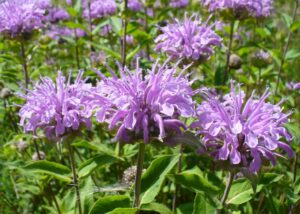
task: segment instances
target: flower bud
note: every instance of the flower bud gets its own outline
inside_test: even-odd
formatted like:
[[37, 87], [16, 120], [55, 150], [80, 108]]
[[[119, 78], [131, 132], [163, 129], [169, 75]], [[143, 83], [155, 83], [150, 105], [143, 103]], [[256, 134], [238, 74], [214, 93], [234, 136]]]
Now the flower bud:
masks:
[[39, 151], [39, 156], [37, 152], [36, 152], [32, 155], [32, 159], [33, 161], [44, 160], [45, 158], [45, 153], [43, 151]]
[[229, 63], [229, 67], [232, 69], [236, 69], [234, 70], [240, 69], [242, 64], [242, 60], [239, 56], [235, 54], [231, 54], [230, 56]]
[[0, 98], [5, 99], [10, 98], [8, 97], [12, 96], [12, 94], [13, 94], [9, 88], [3, 88], [0, 93]]
[[257, 51], [252, 55], [251, 60], [252, 63], [255, 67], [262, 68], [266, 67], [272, 63], [272, 57], [269, 52], [262, 50], [258, 50], [260, 51]]
[[17, 148], [20, 153], [24, 152], [28, 147], [28, 145], [25, 141], [21, 140], [16, 143]]

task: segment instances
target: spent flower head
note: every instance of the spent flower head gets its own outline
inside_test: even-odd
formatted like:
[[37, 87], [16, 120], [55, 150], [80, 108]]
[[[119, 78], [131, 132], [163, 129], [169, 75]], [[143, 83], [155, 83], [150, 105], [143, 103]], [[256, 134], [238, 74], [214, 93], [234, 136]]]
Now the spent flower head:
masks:
[[238, 85], [239, 90], [237, 92], [232, 82], [230, 93], [224, 96], [223, 100], [218, 99], [214, 96], [208, 93], [204, 102], [200, 104], [197, 110], [198, 117], [198, 121], [192, 124], [192, 128], [199, 128], [198, 133], [202, 136], [202, 141], [206, 149], [204, 151], [209, 153], [213, 157], [218, 160], [228, 161], [235, 166], [250, 168], [251, 172], [258, 172], [265, 160], [269, 160], [274, 166], [276, 162], [276, 156], [280, 156], [276, 149], [282, 149], [287, 152], [290, 157], [293, 156], [293, 151], [289, 145], [283, 141], [291, 141], [292, 137], [284, 126], [287, 122], [291, 112], [287, 113], [283, 113], [283, 108], [279, 106], [281, 103], [274, 105], [265, 101], [270, 94], [268, 90], [258, 99], [254, 99], [254, 92], [247, 101], [244, 93]]
[[204, 61], [210, 58], [210, 57], [214, 52], [214, 47], [222, 45], [222, 39], [213, 31], [212, 26], [208, 26], [207, 22], [203, 24], [200, 19], [195, 15], [188, 18], [186, 14], [183, 22], [177, 20], [172, 24], [168, 24], [164, 27], [161, 28], [162, 34], [158, 36], [155, 40], [156, 45], [155, 50], [157, 51], [161, 51], [165, 53], [174, 59], [183, 59], [189, 62], [200, 61]]
[[174, 133], [179, 134], [186, 127], [179, 117], [191, 117], [194, 113], [194, 103], [192, 99], [194, 93], [187, 78], [181, 74], [175, 75], [177, 69], [177, 65], [173, 66], [168, 66], [168, 60], [163, 65], [159, 65], [157, 61], [148, 72], [145, 76], [137, 61], [137, 63], [135, 71], [131, 71], [126, 68], [124, 70], [120, 68], [121, 76], [119, 79], [112, 70], [113, 77], [105, 77], [103, 74], [99, 73], [102, 79], [95, 91], [90, 105], [96, 112], [96, 117], [98, 122], [104, 122], [108, 123], [110, 129], [118, 128], [116, 138], [121, 141], [132, 143], [138, 140], [143, 139], [146, 144], [153, 139], [157, 139], [162, 140]]
[[88, 108], [86, 104], [87, 100], [87, 95], [91, 89], [91, 85], [86, 83], [82, 78], [83, 72], [80, 71], [74, 83], [71, 85], [71, 74], [70, 74], [67, 81], [59, 70], [55, 83], [48, 77], [42, 77], [41, 82], [36, 84], [33, 90], [29, 91], [25, 94], [19, 94], [19, 96], [25, 99], [25, 104], [21, 106], [19, 113], [20, 119], [20, 125], [23, 126], [25, 132], [31, 132], [36, 135], [37, 130], [41, 129], [48, 138], [51, 139], [59, 138], [74, 131], [79, 130], [82, 125], [91, 128], [91, 122], [85, 113]]

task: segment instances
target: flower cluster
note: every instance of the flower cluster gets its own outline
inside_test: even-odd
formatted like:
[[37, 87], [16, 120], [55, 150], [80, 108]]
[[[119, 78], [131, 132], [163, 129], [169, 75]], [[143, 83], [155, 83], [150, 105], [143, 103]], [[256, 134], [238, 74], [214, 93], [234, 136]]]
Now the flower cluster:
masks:
[[50, 2], [47, 0], [11, 0], [0, 3], [0, 33], [4, 34], [11, 38], [14, 38], [26, 34], [30, 34], [34, 30], [38, 29], [43, 28], [46, 20], [46, 15], [45, 17], [46, 9], [50, 6]]
[[228, 9], [232, 10], [233, 13], [241, 17], [245, 17], [249, 16], [257, 18], [261, 18], [270, 16], [272, 11], [273, 11], [273, 0], [201, 0], [201, 4], [202, 4], [207, 7], [208, 7], [209, 11], [223, 11]]
[[52, 39], [58, 40], [63, 37], [75, 37], [75, 32], [77, 37], [81, 37], [86, 36], [86, 32], [79, 28], [73, 29], [72, 29], [65, 27], [52, 26], [46, 33], [46, 35], [50, 37]]
[[56, 23], [60, 21], [64, 21], [69, 19], [70, 17], [69, 13], [65, 10], [61, 8], [52, 8], [48, 10], [48, 16], [47, 14], [48, 21], [52, 23]]
[[20, 108], [19, 115], [21, 119], [20, 125], [24, 127], [24, 132], [32, 132], [36, 134], [37, 129], [43, 130], [46, 137], [52, 139], [61, 137], [75, 130], [79, 129], [82, 124], [90, 128], [91, 126], [91, 120], [85, 116], [87, 99], [87, 95], [92, 85], [86, 84], [82, 77], [83, 72], [79, 73], [73, 85], [71, 82], [71, 73], [66, 83], [66, 79], [59, 71], [56, 81], [56, 85], [49, 77], [41, 78], [41, 82], [36, 85], [34, 89], [26, 94], [20, 94], [19, 96], [25, 99], [26, 103]]
[[171, 0], [170, 2], [170, 6], [176, 8], [182, 8], [186, 7], [189, 3], [189, 0]]
[[117, 11], [117, 5], [115, 1], [113, 0], [92, 0], [89, 2], [88, 0], [84, 0], [83, 3], [83, 16], [87, 19], [97, 19], [112, 15], [116, 13]]
[[118, 128], [116, 138], [121, 141], [126, 142], [134, 142], [142, 138], [146, 144], [155, 138], [161, 140], [175, 133], [180, 133], [185, 128], [185, 124], [180, 121], [180, 117], [191, 117], [194, 113], [194, 104], [192, 97], [195, 92], [191, 89], [190, 84], [186, 77], [181, 74], [175, 76], [177, 65], [173, 67], [168, 67], [168, 61], [161, 66], [156, 62], [148, 73], [144, 77], [143, 72], [138, 63], [134, 72], [127, 69], [121, 70], [121, 78], [118, 78], [113, 72], [113, 77], [108, 78], [99, 72], [102, 80], [97, 87], [91, 99], [93, 101], [90, 104], [96, 113], [97, 122], [104, 122], [108, 123], [110, 129]]
[[171, 24], [161, 28], [162, 34], [158, 36], [155, 40], [156, 45], [155, 50], [157, 51], [161, 50], [163, 52], [167, 54], [174, 59], [180, 59], [182, 58], [188, 61], [203, 61], [209, 59], [214, 52], [214, 46], [221, 46], [222, 39], [212, 30], [212, 26], [208, 26], [207, 23], [202, 23], [198, 17], [194, 15], [190, 18], [185, 17], [184, 21], [182, 22], [175, 20], [175, 23]]
[[252, 172], [257, 172], [260, 168], [264, 160], [270, 160], [273, 165], [275, 165], [275, 158], [278, 154], [275, 150], [279, 148], [287, 152], [290, 157], [294, 155], [290, 146], [282, 141], [282, 139], [291, 140], [291, 136], [284, 126], [288, 121], [288, 116], [292, 113], [283, 113], [279, 103], [274, 105], [265, 101], [270, 94], [267, 89], [260, 99], [254, 99], [254, 93], [247, 101], [243, 90], [236, 91], [232, 82], [231, 92], [224, 96], [224, 100], [221, 101], [211, 94], [207, 93], [206, 101], [199, 105], [197, 112], [199, 120], [192, 125], [193, 128], [199, 127], [198, 133], [202, 136], [203, 144], [213, 157], [219, 160], [230, 160], [231, 164], [239, 166], [249, 167]]
[[138, 0], [128, 0], [128, 8], [132, 11], [141, 11], [143, 8], [143, 4]]

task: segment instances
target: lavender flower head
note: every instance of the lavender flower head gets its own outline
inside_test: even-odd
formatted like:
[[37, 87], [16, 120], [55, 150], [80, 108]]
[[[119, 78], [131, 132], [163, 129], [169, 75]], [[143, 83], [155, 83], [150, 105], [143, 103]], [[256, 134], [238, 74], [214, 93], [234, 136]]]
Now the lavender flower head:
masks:
[[171, 0], [170, 3], [171, 7], [178, 8], [183, 8], [187, 6], [188, 6], [189, 2], [189, 0]]
[[128, 0], [128, 8], [132, 11], [141, 11], [143, 8], [143, 4], [138, 0]]
[[181, 74], [175, 76], [177, 65], [173, 67], [167, 67], [168, 61], [161, 65], [157, 61], [145, 77], [143, 77], [143, 72], [137, 63], [135, 71], [131, 71], [126, 68], [123, 71], [120, 67], [121, 77], [119, 78], [111, 71], [113, 77], [109, 78], [105, 77], [102, 73], [98, 74], [102, 79], [97, 88], [90, 104], [96, 113], [96, 118], [98, 122], [104, 122], [108, 123], [110, 129], [118, 128], [116, 139], [122, 142], [132, 143], [138, 140], [143, 139], [145, 143], [151, 142], [152, 139], [156, 139], [163, 140], [173, 134], [180, 134], [182, 130], [186, 128], [185, 124], [179, 120], [181, 116], [185, 118], [193, 116], [194, 112], [194, 104], [192, 97], [195, 93], [191, 88], [190, 83], [185, 76]]
[[156, 45], [155, 50], [157, 51], [161, 51], [165, 53], [174, 59], [180, 59], [182, 58], [188, 61], [204, 61], [210, 58], [214, 51], [215, 46], [220, 46], [222, 39], [212, 30], [212, 26], [210, 26], [206, 23], [201, 23], [201, 20], [195, 15], [187, 19], [187, 15], [182, 23], [176, 19], [174, 23], [161, 28], [162, 34], [158, 36], [155, 40]]
[[215, 11], [220, 11], [231, 10], [237, 18], [238, 17], [242, 18], [249, 17], [262, 18], [270, 16], [272, 11], [273, 11], [273, 0], [200, 0], [201, 4], [207, 7], [209, 7], [208, 8], [210, 12]]
[[87, 19], [94, 19], [106, 17], [115, 14], [117, 11], [117, 5], [115, 1], [113, 0], [91, 0], [89, 4], [88, 1], [89, 0], [84, 0], [83, 3], [83, 16]]
[[83, 30], [79, 28], [76, 28], [74, 33], [74, 29], [71, 29], [67, 27], [63, 27], [55, 26], [53, 25], [46, 33], [46, 35], [50, 37], [51, 39], [58, 40], [62, 38], [63, 37], [74, 37], [76, 31], [76, 36], [78, 37], [82, 37], [86, 36], [86, 32]]
[[48, 12], [47, 18], [48, 16], [48, 21], [52, 23], [56, 23], [60, 21], [65, 21], [69, 19], [70, 17], [69, 13], [65, 10], [62, 8], [51, 8]]
[[87, 95], [91, 88], [91, 85], [84, 83], [86, 82], [82, 78], [83, 71], [79, 73], [73, 85], [71, 82], [71, 73], [66, 83], [66, 79], [59, 71], [56, 80], [56, 84], [48, 77], [41, 78], [41, 82], [37, 84], [32, 91], [30, 91], [26, 94], [20, 94], [21, 97], [25, 99], [26, 103], [21, 108], [19, 112], [20, 119], [20, 125], [24, 127], [24, 132], [33, 132], [35, 135], [38, 129], [42, 130], [47, 138], [52, 139], [59, 138], [73, 131], [78, 130], [83, 125], [89, 128], [91, 127], [91, 120], [86, 116], [85, 111], [88, 107], [86, 105]]
[[11, 38], [15, 38], [15, 37], [29, 34], [33, 31], [44, 27], [46, 19], [45, 12], [46, 14], [46, 8], [50, 5], [49, 1], [45, 0], [8, 0], [0, 4], [0, 34], [4, 34]]
[[202, 142], [211, 156], [218, 160], [229, 160], [231, 164], [248, 168], [253, 172], [258, 172], [264, 160], [270, 160], [273, 166], [277, 163], [275, 157], [280, 155], [276, 151], [279, 147], [288, 153], [289, 157], [293, 157], [293, 151], [290, 146], [281, 140], [291, 141], [293, 139], [284, 126], [288, 122], [288, 118], [291, 113], [283, 113], [279, 103], [274, 105], [265, 101], [270, 94], [267, 89], [259, 99], [254, 99], [254, 92], [248, 100], [245, 99], [245, 93], [239, 89], [239, 91], [236, 91], [232, 82], [230, 93], [224, 96], [224, 100], [220, 101], [214, 96], [207, 94], [206, 100], [199, 106], [197, 112], [199, 120], [190, 127], [199, 129], [198, 133], [202, 136]]

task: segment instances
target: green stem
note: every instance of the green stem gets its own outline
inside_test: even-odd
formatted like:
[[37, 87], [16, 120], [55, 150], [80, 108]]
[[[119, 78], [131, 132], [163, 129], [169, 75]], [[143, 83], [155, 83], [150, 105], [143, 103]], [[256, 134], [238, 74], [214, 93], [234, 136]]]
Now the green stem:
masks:
[[78, 70], [80, 69], [80, 65], [79, 52], [78, 42], [78, 38], [77, 33], [75, 28], [74, 30], [75, 44], [75, 56], [77, 68]]
[[[180, 173], [182, 170], [182, 164], [183, 148], [183, 144], [180, 144], [180, 148], [179, 155], [180, 153], [179, 159], [177, 165], [177, 173]], [[172, 207], [172, 211], [175, 212], [176, 206], [177, 196], [179, 191], [180, 185], [176, 185], [175, 187], [175, 191], [173, 196]]]
[[258, 94], [261, 95], [261, 76], [262, 70], [263, 69], [259, 68], [259, 72], [258, 81]]
[[[25, 48], [25, 45], [23, 41], [20, 42], [21, 50], [22, 61], [23, 71], [25, 83], [25, 88], [28, 89], [29, 82], [28, 69], [27, 64], [27, 60]], [[27, 92], [28, 91], [24, 92], [27, 93]]]
[[122, 49], [122, 66], [125, 67], [126, 61], [126, 48], [127, 44], [126, 43], [127, 27], [127, 19], [126, 17], [128, 5], [128, 0], [125, 0], [124, 2], [125, 6], [124, 4], [124, 10], [123, 27], [123, 32]]
[[230, 25], [230, 32], [229, 43], [226, 59], [226, 63], [224, 73], [223, 85], [224, 83], [224, 86], [229, 75], [229, 63], [232, 47], [233, 40], [234, 28], [234, 23], [235, 23], [233, 19]]
[[[275, 95], [277, 94], [279, 85], [279, 80], [280, 82], [281, 75], [283, 71], [283, 67], [285, 63], [286, 57], [288, 50], [291, 38], [291, 34], [292, 34], [291, 30], [289, 30], [287, 38], [287, 41], [284, 48], [283, 53], [281, 60], [279, 69], [276, 82]], [[298, 5], [299, 5], [299, 1], [297, 0], [295, 0], [295, 6], [293, 12], [291, 25], [293, 25], [295, 21], [297, 13]]]
[[143, 166], [145, 151], [145, 143], [143, 142], [139, 144], [139, 151], [138, 155], [137, 166], [135, 179], [135, 183], [134, 200], [134, 207], [139, 208], [140, 208], [140, 203], [141, 185], [141, 180], [142, 176]]
[[231, 170], [229, 173], [229, 175], [226, 186], [224, 193], [222, 197], [221, 202], [222, 206], [224, 206], [228, 196], [229, 192], [231, 188], [232, 183], [234, 178], [234, 174]]
[[76, 169], [74, 157], [74, 151], [70, 142], [67, 139], [67, 143], [66, 141], [68, 147], [69, 157], [71, 165], [73, 176], [73, 184], [75, 188], [76, 194], [76, 200], [78, 208], [79, 214], [82, 214], [81, 202], [80, 198], [80, 194], [78, 178], [76, 171]]

